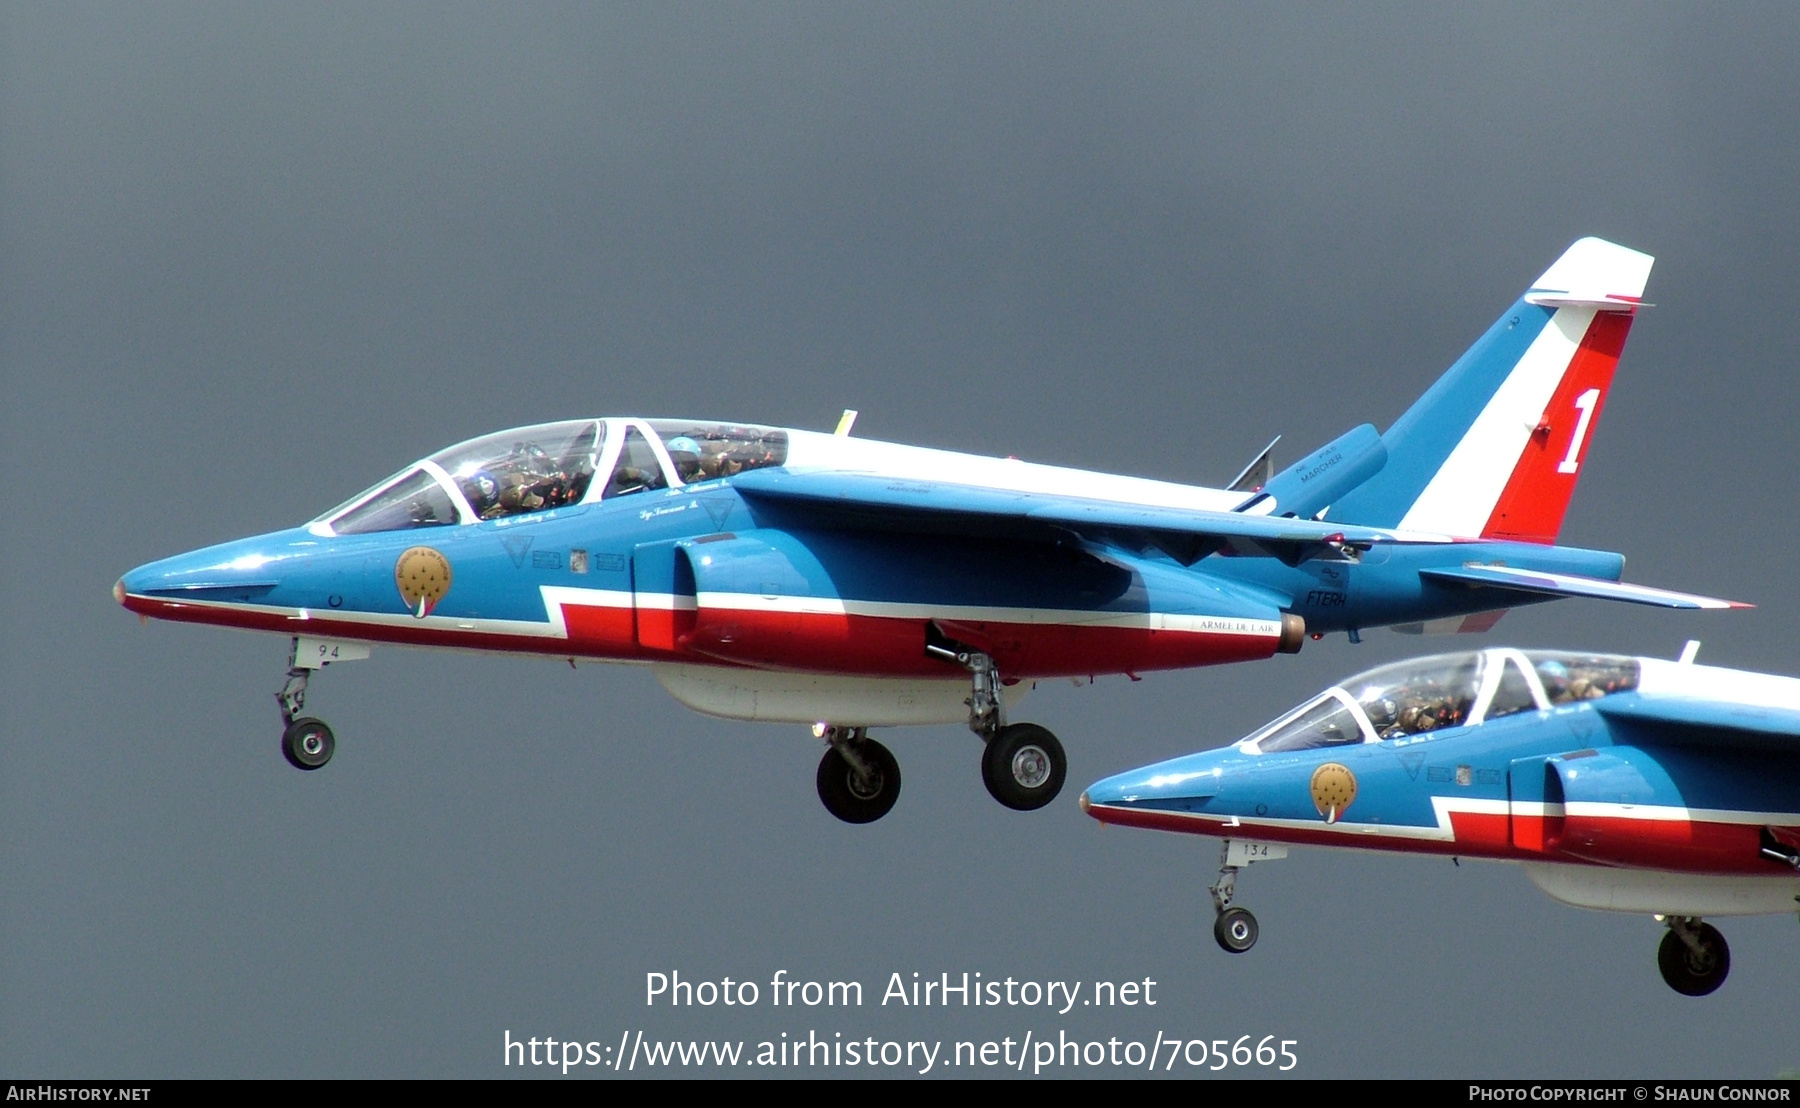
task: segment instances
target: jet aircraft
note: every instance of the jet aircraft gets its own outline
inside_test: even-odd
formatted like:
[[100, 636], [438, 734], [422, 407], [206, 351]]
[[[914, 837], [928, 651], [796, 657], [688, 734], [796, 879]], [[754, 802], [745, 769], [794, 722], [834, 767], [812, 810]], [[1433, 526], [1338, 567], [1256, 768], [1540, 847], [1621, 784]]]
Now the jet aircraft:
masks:
[[1002, 805], [1029, 811], [1056, 797], [1067, 769], [1059, 739], [1040, 725], [1009, 721], [1009, 710], [1035, 679], [1121, 674], [1250, 660], [1298, 650], [1305, 636], [1383, 626], [1483, 630], [1507, 607], [1573, 595], [1677, 607], [1729, 607], [1728, 602], [1620, 583], [1621, 555], [1554, 545], [1652, 264], [1650, 256], [1590, 237], [1576, 243], [1383, 435], [1365, 423], [1276, 474], [1266, 450], [1229, 488], [1215, 489], [855, 438], [847, 415], [835, 434], [706, 420], [587, 418], [499, 432], [434, 453], [302, 526], [198, 550], [130, 570], [113, 590], [122, 605], [144, 616], [273, 632], [293, 639], [288, 680], [279, 694], [285, 758], [302, 770], [323, 767], [336, 747], [330, 727], [303, 712], [309, 677], [326, 664], [365, 657], [372, 642], [651, 664], [664, 687], [688, 707], [727, 718], [810, 723], [825, 745], [816, 787], [832, 815], [866, 823], [890, 811], [900, 788], [899, 764], [868, 728], [964, 721], [983, 740], [982, 779]]
[[1232, 903], [1240, 867], [1286, 856], [1288, 843], [1519, 861], [1532, 881], [1553, 898], [1579, 907], [1651, 914], [1668, 926], [1657, 956], [1663, 978], [1678, 992], [1696, 997], [1716, 990], [1729, 972], [1728, 943], [1703, 917], [1793, 912], [1800, 890], [1800, 679], [1692, 664], [1698, 644], [1691, 641], [1679, 661], [1576, 652], [1495, 648], [1415, 659], [1375, 668], [1327, 690], [1229, 747], [1169, 760], [1104, 779], [1081, 794], [1082, 809], [1103, 822], [1224, 838], [1219, 881], [1212, 887], [1216, 940], [1227, 952], [1247, 952], [1259, 936], [1255, 916]]

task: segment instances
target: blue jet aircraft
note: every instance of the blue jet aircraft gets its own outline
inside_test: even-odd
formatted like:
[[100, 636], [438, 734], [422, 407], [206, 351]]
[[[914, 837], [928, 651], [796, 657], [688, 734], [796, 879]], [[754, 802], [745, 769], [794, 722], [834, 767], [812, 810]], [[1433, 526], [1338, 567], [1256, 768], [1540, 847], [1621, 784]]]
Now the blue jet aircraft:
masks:
[[1698, 644], [1690, 642], [1680, 661], [1587, 653], [1499, 648], [1434, 656], [1382, 666], [1330, 688], [1229, 747], [1165, 761], [1105, 779], [1082, 793], [1082, 808], [1102, 822], [1215, 836], [1225, 840], [1219, 881], [1212, 887], [1216, 939], [1227, 952], [1244, 953], [1258, 938], [1256, 918], [1232, 903], [1237, 872], [1245, 864], [1284, 857], [1289, 843], [1517, 861], [1537, 886], [1559, 901], [1581, 907], [1651, 914], [1668, 926], [1657, 956], [1664, 979], [1676, 991], [1697, 997], [1718, 988], [1730, 968], [1724, 937], [1701, 917], [1795, 912], [1800, 881], [1800, 680], [1691, 664]]
[[983, 780], [1001, 804], [1029, 811], [1057, 796], [1067, 766], [1058, 739], [1040, 725], [1007, 722], [1009, 706], [1039, 678], [1121, 674], [1258, 659], [1298, 650], [1305, 635], [1393, 625], [1483, 630], [1507, 607], [1575, 595], [1676, 607], [1727, 607], [1727, 602], [1623, 584], [1621, 555], [1554, 545], [1651, 265], [1651, 257], [1594, 238], [1576, 242], [1384, 435], [1361, 425], [1277, 475], [1264, 452], [1228, 489], [1214, 489], [872, 441], [836, 434], [701, 420], [588, 418], [511, 430], [469, 441], [419, 461], [304, 525], [195, 551], [131, 570], [114, 587], [119, 603], [144, 616], [274, 632], [293, 639], [288, 681], [280, 693], [285, 757], [302, 770], [325, 765], [336, 743], [326, 724], [302, 714], [309, 675], [383, 643], [646, 663], [681, 703], [726, 718], [810, 723], [827, 745], [816, 780], [825, 807], [846, 822], [872, 822], [893, 807], [900, 767], [868, 727], [965, 721], [984, 741]]

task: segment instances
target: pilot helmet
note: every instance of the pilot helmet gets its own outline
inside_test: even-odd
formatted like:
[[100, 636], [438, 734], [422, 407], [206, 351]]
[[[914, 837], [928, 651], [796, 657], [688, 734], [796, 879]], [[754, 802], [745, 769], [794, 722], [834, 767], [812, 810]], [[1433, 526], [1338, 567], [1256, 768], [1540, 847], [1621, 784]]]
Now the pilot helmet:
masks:
[[483, 469], [465, 478], [465, 492], [473, 502], [478, 512], [482, 505], [492, 503], [499, 494], [499, 483], [492, 474]]
[[1545, 690], [1552, 698], [1566, 694], [1569, 688], [1570, 676], [1567, 666], [1557, 660], [1548, 660], [1538, 665], [1537, 669]]

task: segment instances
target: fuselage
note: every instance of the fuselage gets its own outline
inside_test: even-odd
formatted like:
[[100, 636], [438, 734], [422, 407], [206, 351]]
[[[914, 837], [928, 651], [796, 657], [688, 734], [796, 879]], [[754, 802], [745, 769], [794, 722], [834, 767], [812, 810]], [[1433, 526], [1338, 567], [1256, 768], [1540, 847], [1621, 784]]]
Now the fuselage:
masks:
[[[1340, 685], [1239, 743], [1117, 774], [1090, 787], [1082, 799], [1089, 814], [1105, 822], [1240, 839], [1689, 874], [1771, 878], [1775, 883], [1758, 902], [1791, 910], [1795, 869], [1763, 852], [1764, 845], [1800, 844], [1800, 739], [1772, 736], [1765, 742], [1722, 742], [1701, 727], [1690, 731], [1651, 719], [1642, 706], [1728, 703], [1749, 716], [1800, 706], [1800, 680], [1665, 661], [1494, 649], [1391, 665]], [[1448, 706], [1434, 718], [1405, 714], [1414, 702]], [[1425, 676], [1401, 685], [1407, 664]], [[1599, 676], [1580, 677], [1582, 664]]]
[[1222, 551], [1189, 566], [1156, 549], [1062, 535], [1027, 542], [1015, 534], [849, 525], [740, 494], [733, 479], [750, 468], [890, 477], [898, 489], [934, 482], [1121, 504], [1228, 512], [1246, 502], [1244, 493], [809, 432], [703, 421], [599, 419], [518, 429], [457, 446], [421, 462], [310, 524], [194, 551], [128, 572], [115, 591], [125, 606], [146, 616], [354, 641], [515, 652], [572, 658], [951, 682], [965, 678], [924, 649], [929, 634], [949, 635], [991, 653], [1008, 680], [1159, 670], [1253, 659], [1296, 647], [1294, 614], [1314, 633], [1447, 618], [1495, 606], [1494, 595], [1420, 579], [1419, 568], [1475, 560], [1617, 579], [1623, 564], [1618, 555], [1515, 542], [1377, 547], [1352, 560], [1282, 561]]

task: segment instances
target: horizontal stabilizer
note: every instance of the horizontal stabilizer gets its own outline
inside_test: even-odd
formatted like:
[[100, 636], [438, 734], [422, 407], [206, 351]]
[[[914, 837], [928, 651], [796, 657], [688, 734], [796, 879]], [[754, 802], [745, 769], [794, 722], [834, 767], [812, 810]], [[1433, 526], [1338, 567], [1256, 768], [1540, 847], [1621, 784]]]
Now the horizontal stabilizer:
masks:
[[1651, 256], [1599, 239], [1590, 237], [1579, 240], [1537, 280], [1524, 296], [1526, 302], [1535, 306], [1592, 308], [1597, 310], [1630, 311], [1639, 308], [1653, 261]]
[[1721, 609], [1754, 607], [1745, 603], [1593, 578], [1499, 566], [1462, 566], [1420, 570], [1421, 576], [1429, 579], [1498, 588], [1549, 596], [1582, 597], [1621, 601], [1677, 609]]
[[1381, 542], [1444, 542], [1441, 536], [1402, 535], [1389, 530], [1187, 508], [1123, 503], [1049, 494], [833, 471], [801, 472], [769, 468], [743, 472], [732, 479], [733, 488], [750, 499], [783, 504], [816, 516], [820, 524], [879, 530], [930, 519], [941, 529], [984, 534], [1038, 528], [1040, 536], [1054, 530], [1073, 531], [1095, 540], [1119, 532], [1141, 534], [1186, 565], [1229, 545], [1240, 553], [1271, 555], [1291, 564], [1308, 558], [1341, 556], [1341, 547], [1367, 547]]

